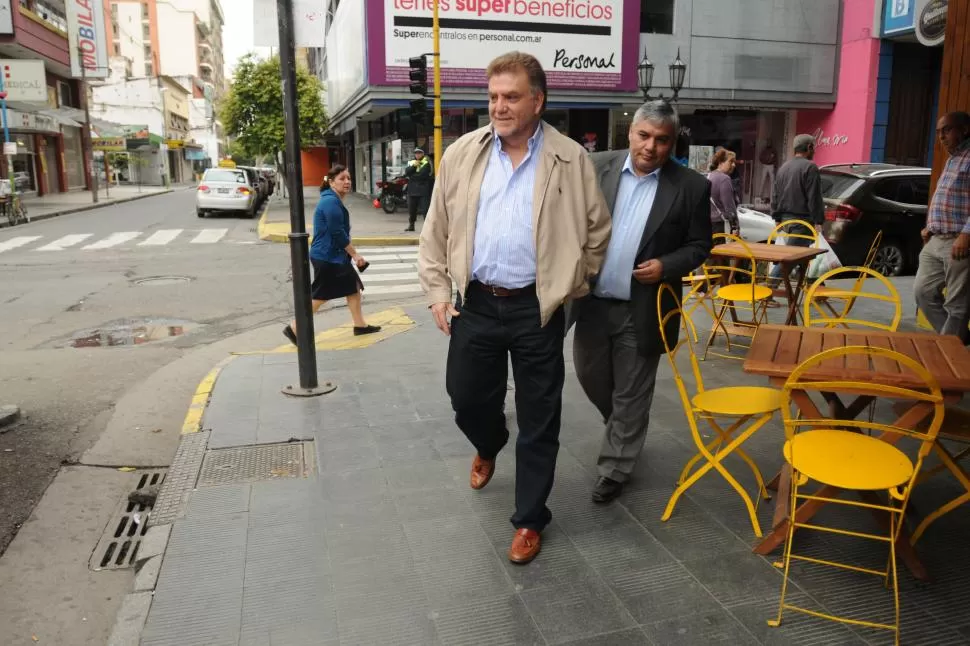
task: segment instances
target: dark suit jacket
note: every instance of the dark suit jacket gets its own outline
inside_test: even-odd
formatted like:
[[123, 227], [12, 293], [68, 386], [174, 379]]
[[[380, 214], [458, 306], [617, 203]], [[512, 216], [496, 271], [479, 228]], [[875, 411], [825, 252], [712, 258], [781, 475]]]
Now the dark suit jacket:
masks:
[[[635, 265], [651, 259], [658, 259], [663, 265], [662, 281], [670, 285], [678, 295], [682, 295], [682, 278], [706, 260], [712, 247], [712, 228], [710, 220], [710, 185], [705, 177], [670, 160], [663, 166], [660, 173], [658, 190], [636, 256]], [[665, 353], [659, 329], [657, 298], [660, 284], [644, 285], [633, 279], [631, 266], [631, 300], [639, 352], [647, 357]], [[592, 158], [599, 178], [601, 188], [612, 215], [614, 209], [622, 170], [629, 151], [624, 150], [592, 154]], [[679, 318], [673, 317], [668, 321], [667, 337], [672, 346], [677, 341], [680, 324]], [[582, 300], [573, 307], [576, 317], [582, 316]], [[672, 301], [664, 304], [665, 313], [674, 307]]]

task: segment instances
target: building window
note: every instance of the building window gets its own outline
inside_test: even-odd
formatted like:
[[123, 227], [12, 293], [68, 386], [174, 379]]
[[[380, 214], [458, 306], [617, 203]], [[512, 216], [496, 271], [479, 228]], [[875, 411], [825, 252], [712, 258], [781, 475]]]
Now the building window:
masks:
[[57, 81], [58, 106], [65, 106], [74, 107], [75, 103], [72, 96], [71, 87], [69, 83], [62, 81]]
[[153, 76], [153, 72], [152, 63], [150, 62], [146, 62], [145, 65], [145, 76], [149, 77]]
[[114, 20], [112, 20], [111, 29], [112, 27], [112, 32], [113, 36], [117, 38], [119, 35], [119, 28], [117, 22]]
[[144, 55], [147, 60], [151, 60], [152, 52], [151, 46], [149, 44], [145, 44], [144, 47]]
[[143, 24], [143, 37], [145, 40], [149, 40], [151, 36], [150, 28], [149, 24]]
[[675, 0], [641, 0], [640, 29], [640, 33], [663, 34], [673, 34], [674, 9]]
[[141, 5], [141, 12], [143, 20], [149, 20], [150, 18], [149, 12], [149, 8], [147, 3], [143, 2]]
[[116, 56], [120, 56], [121, 52], [120, 51], [120, 44], [116, 41], [113, 45], [113, 49], [115, 57]]

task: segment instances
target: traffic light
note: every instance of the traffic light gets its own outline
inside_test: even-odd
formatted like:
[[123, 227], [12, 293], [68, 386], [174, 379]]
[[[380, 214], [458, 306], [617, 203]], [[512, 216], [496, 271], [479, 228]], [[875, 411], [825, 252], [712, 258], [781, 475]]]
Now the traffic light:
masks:
[[427, 96], [428, 92], [427, 75], [427, 64], [425, 55], [409, 58], [409, 65], [410, 93]]
[[417, 99], [410, 101], [410, 117], [413, 123], [417, 126], [427, 125], [427, 104], [425, 99]]

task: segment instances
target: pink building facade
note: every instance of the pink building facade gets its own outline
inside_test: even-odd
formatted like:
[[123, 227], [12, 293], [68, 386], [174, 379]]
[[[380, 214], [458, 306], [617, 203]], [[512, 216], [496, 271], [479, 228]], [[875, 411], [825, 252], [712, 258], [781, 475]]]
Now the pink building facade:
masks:
[[836, 106], [831, 110], [800, 110], [797, 115], [796, 130], [800, 133], [815, 134], [817, 141], [816, 161], [819, 165], [872, 161], [873, 138], [875, 130], [881, 42], [878, 27], [881, 10], [880, 4], [871, 0], [845, 0], [841, 31], [841, 45]]

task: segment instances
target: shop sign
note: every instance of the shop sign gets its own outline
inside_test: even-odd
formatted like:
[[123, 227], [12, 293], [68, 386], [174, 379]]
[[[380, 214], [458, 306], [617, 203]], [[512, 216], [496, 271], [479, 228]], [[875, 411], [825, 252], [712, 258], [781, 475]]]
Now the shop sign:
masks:
[[13, 26], [12, 0], [0, 0], [0, 34], [14, 34]]
[[126, 141], [124, 137], [99, 137], [97, 138], [92, 138], [92, 146], [94, 150], [106, 152], [126, 152]]
[[915, 0], [884, 0], [882, 33], [887, 36], [901, 34], [911, 32], [914, 27], [914, 6]]
[[65, 0], [68, 29], [68, 43], [70, 55], [72, 76], [79, 77], [106, 78], [109, 72], [107, 45], [105, 35], [105, 26], [103, 0]]
[[45, 67], [42, 60], [9, 59], [0, 59], [0, 70], [3, 76], [3, 87], [7, 94], [7, 101], [46, 104], [48, 99]]
[[915, 29], [917, 38], [924, 46], [936, 46], [942, 44], [945, 36], [948, 7], [948, 0], [916, 0], [914, 9], [915, 19]]
[[17, 130], [36, 131], [58, 133], [60, 128], [57, 123], [50, 117], [8, 109], [7, 114], [8, 125], [10, 129]]
[[[442, 81], [447, 86], [486, 86], [484, 70], [492, 59], [511, 50], [518, 50], [534, 55], [545, 69], [549, 88], [625, 91], [635, 90], [640, 6], [638, 0], [445, 0], [437, 0], [439, 5]], [[383, 26], [383, 38], [368, 44], [369, 81], [377, 85], [408, 85], [409, 59], [432, 51], [432, 11], [434, 0], [373, 0], [367, 3], [368, 25]]]
[[16, 142], [4, 142], [3, 147], [3, 154], [7, 156], [18, 155], [18, 147]]
[[837, 133], [833, 135], [826, 135], [820, 127], [814, 131], [813, 135], [815, 138], [817, 148], [828, 146], [839, 146], [848, 144], [849, 136]]
[[180, 139], [166, 139], [165, 142], [169, 149], [181, 149], [184, 145], [184, 141]]

